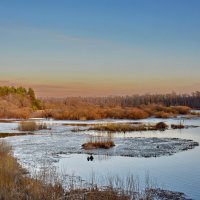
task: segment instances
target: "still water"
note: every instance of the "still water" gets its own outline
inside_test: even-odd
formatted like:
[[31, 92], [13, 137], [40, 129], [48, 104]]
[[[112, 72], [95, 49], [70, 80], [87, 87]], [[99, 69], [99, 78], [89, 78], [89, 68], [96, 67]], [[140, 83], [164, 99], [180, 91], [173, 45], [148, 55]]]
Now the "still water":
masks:
[[[57, 165], [60, 171], [69, 173], [74, 174], [80, 176], [84, 179], [89, 181], [91, 180], [91, 176], [95, 176], [96, 181], [102, 183], [105, 177], [114, 177], [116, 176], [122, 179], [130, 175], [130, 174], [135, 177], [139, 177], [141, 183], [143, 185], [146, 174], [149, 174], [150, 178], [159, 186], [173, 191], [178, 191], [183, 192], [190, 197], [194, 199], [199, 200], [200, 198], [200, 148], [199, 146], [191, 150], [180, 152], [171, 156], [166, 156], [155, 158], [138, 158], [115, 156], [110, 157], [106, 156], [102, 156], [94, 155], [94, 160], [87, 162], [87, 155], [79, 154], [74, 154], [63, 156], [62, 157]], [[147, 132], [137, 133], [115, 134], [115, 137], [174, 137], [186, 139], [191, 139], [200, 143], [200, 128], [188, 128], [190, 129], [174, 130], [168, 130], [164, 132]], [[192, 125], [200, 125], [200, 119], [189, 120], [185, 119], [183, 124]], [[174, 119], [164, 120], [168, 123], [179, 123], [180, 120]], [[156, 122], [161, 120], [155, 119], [148, 120], [141, 120], [147, 122]], [[96, 134], [95, 132], [89, 134]]]
[[[58, 152], [64, 152], [65, 148], [69, 145], [73, 148], [78, 145], [81, 146], [82, 142], [88, 137], [99, 134], [95, 131], [75, 133], [70, 132], [73, 127], [67, 126], [62, 126], [63, 123], [77, 123], [77, 121], [46, 121], [42, 119], [36, 121], [45, 122], [51, 127], [51, 130], [40, 131], [34, 135], [11, 137], [6, 138], [12, 145], [14, 149], [14, 155], [18, 158], [20, 163], [30, 171], [40, 165], [40, 164], [45, 157], [48, 157], [56, 167], [59, 173], [63, 173], [72, 174], [76, 176], [80, 176], [83, 180], [90, 181], [92, 176], [95, 176], [95, 180], [100, 184], [103, 184], [103, 180], [107, 177], [111, 178], [116, 176], [123, 179], [131, 175], [140, 179], [142, 186], [146, 175], [148, 173], [151, 179], [160, 187], [174, 191], [183, 192], [188, 196], [196, 200], [200, 200], [200, 147], [198, 146], [191, 150], [180, 152], [170, 156], [163, 156], [155, 158], [129, 157], [98, 155], [94, 155], [94, 160], [87, 162], [87, 154], [59, 154]], [[127, 138], [142, 137], [175, 138], [190, 139], [200, 143], [200, 127], [177, 130], [167, 130], [163, 132], [156, 131], [140, 132], [134, 132], [123, 134], [117, 133], [112, 135], [115, 138]], [[175, 119], [168, 119], [164, 120], [167, 124], [173, 124], [183, 123], [186, 125], [200, 125], [200, 118], [187, 119], [177, 118]], [[0, 132], [16, 132], [17, 123], [3, 124], [3, 122], [0, 126]], [[149, 123], [163, 121], [163, 120], [152, 118], [151, 119], [139, 120], [138, 121]], [[88, 121], [83, 123], [99, 123], [106, 122], [109, 120], [105, 120], [101, 121]], [[126, 122], [131, 120], [120, 120], [120, 122]], [[119, 120], [110, 120], [113, 122], [119, 122]], [[55, 152], [58, 156], [57, 157], [53, 156]]]

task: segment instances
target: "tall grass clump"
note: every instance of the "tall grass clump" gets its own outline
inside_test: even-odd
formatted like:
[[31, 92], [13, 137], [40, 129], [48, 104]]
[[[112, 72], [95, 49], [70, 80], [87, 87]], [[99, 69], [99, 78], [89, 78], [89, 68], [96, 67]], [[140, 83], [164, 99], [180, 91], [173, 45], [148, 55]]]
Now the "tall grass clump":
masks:
[[65, 191], [61, 184], [55, 176], [56, 176], [52, 171], [46, 168], [37, 176], [34, 179], [27, 176], [27, 172], [22, 168], [21, 168], [16, 159], [12, 156], [11, 147], [8, 143], [0, 141], [0, 199], [5, 200], [38, 200], [42, 199], [47, 200], [62, 200], [66, 199], [71, 200], [85, 199], [90, 200], [102, 200], [106, 199], [113, 200], [126, 200], [130, 199], [127, 195], [118, 193], [118, 191], [113, 188], [109, 187], [103, 190], [95, 185], [86, 188], [80, 187], [82, 188], [76, 188], [77, 181], [75, 180], [69, 185], [72, 186]]
[[111, 148], [115, 146], [115, 144], [112, 140], [111, 137], [106, 138], [98, 137], [91, 137], [90, 140], [82, 145], [82, 148], [86, 150], [95, 149], [107, 149]]
[[0, 199], [3, 200], [28, 200], [26, 199], [34, 200], [38, 200], [42, 199], [49, 200], [56, 199], [54, 200], [64, 199], [65, 195], [65, 193], [61, 185], [62, 184], [57, 183], [51, 184], [38, 179], [33, 179], [26, 176], [26, 172], [18, 163], [16, 159], [12, 156], [11, 147], [8, 143], [0, 141]]
[[102, 148], [103, 149], [108, 149], [115, 146], [114, 142], [112, 141], [95, 141], [91, 142], [88, 142], [83, 144], [82, 146], [85, 150], [94, 149]]
[[166, 123], [162, 122], [158, 122], [155, 126], [157, 130], [161, 130], [162, 131], [166, 130], [168, 127], [168, 125]]
[[36, 122], [32, 121], [21, 121], [19, 124], [18, 130], [19, 129], [21, 131], [35, 131], [45, 129], [47, 129], [47, 125], [45, 124], [37, 124]]

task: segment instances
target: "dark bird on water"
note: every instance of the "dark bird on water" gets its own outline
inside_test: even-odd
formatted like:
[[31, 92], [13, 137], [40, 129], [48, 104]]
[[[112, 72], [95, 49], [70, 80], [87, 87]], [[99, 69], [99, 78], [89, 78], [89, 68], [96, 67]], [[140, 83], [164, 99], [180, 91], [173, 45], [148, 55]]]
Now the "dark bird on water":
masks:
[[92, 154], [91, 154], [90, 159], [92, 162], [94, 158]]
[[93, 155], [91, 153], [91, 155], [87, 157], [87, 161], [93, 161], [94, 159]]

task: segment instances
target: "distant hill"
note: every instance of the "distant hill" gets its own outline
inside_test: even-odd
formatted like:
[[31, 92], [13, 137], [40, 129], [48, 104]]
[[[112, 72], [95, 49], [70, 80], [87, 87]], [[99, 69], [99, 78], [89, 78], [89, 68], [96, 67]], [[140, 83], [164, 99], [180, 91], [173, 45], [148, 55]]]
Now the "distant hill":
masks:
[[37, 110], [42, 108], [42, 102], [36, 98], [34, 90], [31, 88], [27, 89], [23, 87], [15, 87], [3, 86], [1, 87], [0, 88], [0, 118], [29, 118], [31, 114], [34, 110]]

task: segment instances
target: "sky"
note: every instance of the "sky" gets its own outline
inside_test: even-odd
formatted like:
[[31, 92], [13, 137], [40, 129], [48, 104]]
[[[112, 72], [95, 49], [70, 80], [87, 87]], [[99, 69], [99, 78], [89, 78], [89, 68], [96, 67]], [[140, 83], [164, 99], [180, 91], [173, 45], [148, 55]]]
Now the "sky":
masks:
[[32, 87], [36, 90], [38, 96], [45, 97], [88, 96], [125, 95], [153, 93], [167, 93], [171, 92], [184, 93], [190, 93], [200, 89], [200, 0], [194, 0], [71, 0], [0, 0], [0, 85], [8, 85]]

